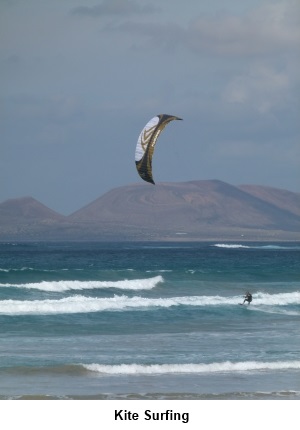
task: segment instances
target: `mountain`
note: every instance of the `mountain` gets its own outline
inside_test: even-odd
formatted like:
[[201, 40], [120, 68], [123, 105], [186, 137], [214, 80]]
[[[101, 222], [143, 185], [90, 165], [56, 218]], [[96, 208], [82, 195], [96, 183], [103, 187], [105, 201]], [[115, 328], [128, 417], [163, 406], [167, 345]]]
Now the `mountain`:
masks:
[[63, 216], [50, 209], [38, 201], [31, 197], [22, 197], [24, 198], [12, 199], [8, 200], [1, 204], [0, 205], [0, 223], [10, 223], [12, 218], [17, 219], [21, 218], [24, 220], [32, 220], [39, 221], [44, 220], [53, 221], [61, 219]]
[[[27, 202], [20, 199], [15, 203], [15, 207], [11, 206], [14, 217], [2, 229], [3, 209], [10, 201], [0, 204], [0, 240], [9, 240], [4, 238], [15, 232], [13, 240], [29, 240], [33, 237], [45, 240], [209, 240], [300, 240], [300, 194], [274, 188], [250, 185], [234, 186], [218, 180], [207, 180], [176, 183], [160, 183], [154, 186], [142, 183], [129, 185], [113, 189], [81, 209], [66, 217], [58, 214], [32, 200]], [[16, 225], [23, 225], [26, 224], [26, 230], [16, 230]]]
[[286, 191], [278, 190], [278, 199], [271, 198], [271, 194], [276, 194], [276, 189], [270, 189], [269, 196], [265, 188], [259, 197], [261, 186], [251, 186], [251, 193], [241, 187], [236, 187], [218, 180], [196, 181], [178, 183], [162, 183], [152, 187], [147, 184], [136, 184], [114, 189], [68, 217], [72, 222], [93, 224], [96, 232], [96, 226], [102, 225], [103, 229], [113, 228], [122, 235], [126, 232], [138, 237], [168, 239], [184, 238], [189, 239], [205, 239], [221, 237], [231, 239], [243, 236], [253, 239], [282, 237], [281, 232], [285, 232], [285, 236], [292, 240], [295, 232], [300, 232], [300, 218], [295, 211], [296, 204], [290, 203], [291, 209], [281, 204], [284, 194], [288, 195], [293, 194], [295, 199], [300, 197], [296, 194]]
[[244, 185], [240, 185], [239, 188], [258, 198], [274, 205], [280, 208], [284, 209], [288, 208], [288, 210], [296, 215], [300, 216], [300, 193], [295, 193], [285, 190], [269, 187], [264, 186]]
[[43, 233], [47, 233], [54, 226], [58, 225], [63, 221], [65, 217], [50, 209], [30, 196], [21, 198], [8, 200], [0, 204], [0, 240], [33, 240], [37, 239], [38, 240], [42, 237]]

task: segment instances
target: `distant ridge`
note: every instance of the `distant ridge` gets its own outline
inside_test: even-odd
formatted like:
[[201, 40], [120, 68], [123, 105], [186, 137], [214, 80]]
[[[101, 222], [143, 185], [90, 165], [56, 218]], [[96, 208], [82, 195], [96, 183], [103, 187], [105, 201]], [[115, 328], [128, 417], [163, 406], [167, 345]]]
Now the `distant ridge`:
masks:
[[66, 217], [55, 212], [31, 198], [8, 200], [0, 205], [0, 240], [206, 240], [268, 240], [300, 240], [300, 194], [276, 188], [252, 185], [234, 186], [218, 180], [203, 180], [177, 183], [160, 183], [154, 186], [141, 183], [129, 185], [113, 189], [81, 209]]
[[286, 190], [263, 186], [247, 185], [240, 185], [239, 188], [258, 198], [274, 205], [280, 208], [284, 209], [288, 208], [288, 210], [296, 215], [300, 216], [300, 193], [294, 193]]
[[43, 232], [55, 225], [57, 225], [65, 219], [65, 217], [50, 209], [38, 201], [31, 197], [21, 197], [23, 198], [10, 199], [0, 204], [0, 240], [42, 240]]
[[63, 216], [52, 210], [47, 207], [33, 198], [31, 197], [23, 197], [16, 199], [10, 199], [0, 204], [0, 219], [1, 223], [11, 223], [11, 218], [17, 219], [21, 218], [29, 220], [59, 220], [63, 218]]

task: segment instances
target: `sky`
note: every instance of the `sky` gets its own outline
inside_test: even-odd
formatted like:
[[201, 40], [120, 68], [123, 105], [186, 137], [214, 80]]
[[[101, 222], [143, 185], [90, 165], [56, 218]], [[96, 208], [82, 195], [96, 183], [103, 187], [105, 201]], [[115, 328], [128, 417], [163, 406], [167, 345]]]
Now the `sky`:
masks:
[[218, 179], [234, 185], [251, 184], [269, 186], [300, 192], [300, 4], [298, 0], [159, 0], [0, 0], [0, 203], [8, 199], [31, 196], [55, 211], [69, 215], [114, 188], [142, 182], [137, 173], [134, 160], [135, 148], [141, 129], [156, 114], [165, 113], [184, 118], [168, 125], [158, 140], [153, 159], [153, 174], [155, 182], [173, 182]]

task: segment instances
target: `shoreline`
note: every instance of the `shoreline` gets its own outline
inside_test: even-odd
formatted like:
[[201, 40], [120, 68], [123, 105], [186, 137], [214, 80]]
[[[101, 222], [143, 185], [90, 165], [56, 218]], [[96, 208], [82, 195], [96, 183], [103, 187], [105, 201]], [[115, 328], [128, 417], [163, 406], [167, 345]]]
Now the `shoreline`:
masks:
[[10, 396], [0, 395], [0, 401], [9, 400], [85, 400], [89, 401], [96, 400], [170, 400], [168, 401], [177, 400], [300, 400], [300, 391], [287, 390], [285, 391], [261, 392], [239, 392], [196, 394], [198, 393], [124, 393], [120, 394], [110, 393], [105, 393], [86, 395], [71, 395], [31, 394], [16, 395]]

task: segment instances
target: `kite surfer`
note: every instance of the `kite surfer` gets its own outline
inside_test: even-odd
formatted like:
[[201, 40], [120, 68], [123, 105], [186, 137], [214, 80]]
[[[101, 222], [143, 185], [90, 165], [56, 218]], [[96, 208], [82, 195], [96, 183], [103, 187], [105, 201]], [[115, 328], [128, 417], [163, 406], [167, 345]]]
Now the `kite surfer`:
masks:
[[243, 305], [245, 302], [248, 302], [249, 305], [252, 301], [252, 296], [248, 291], [244, 297], [245, 297], [243, 304], [242, 302]]

